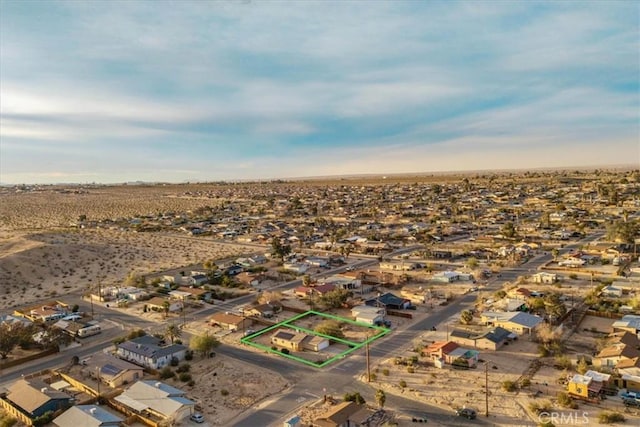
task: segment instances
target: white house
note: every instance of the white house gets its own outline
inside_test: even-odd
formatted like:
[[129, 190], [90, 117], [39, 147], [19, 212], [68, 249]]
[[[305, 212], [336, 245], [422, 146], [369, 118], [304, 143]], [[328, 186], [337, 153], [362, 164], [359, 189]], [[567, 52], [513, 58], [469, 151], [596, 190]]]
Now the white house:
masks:
[[352, 307], [351, 314], [354, 317], [355, 321], [373, 325], [374, 324], [384, 321], [384, 319], [386, 312], [383, 307], [375, 307], [363, 305]]
[[558, 279], [557, 274], [553, 273], [544, 272], [540, 272], [533, 275], [532, 276], [532, 280], [534, 283], [549, 284], [555, 283]]
[[179, 344], [174, 344], [167, 346], [160, 346], [160, 339], [152, 336], [145, 335], [141, 337], [118, 344], [116, 355], [121, 358], [141, 366], [156, 369], [160, 369], [171, 364], [171, 359], [184, 360], [187, 348]]
[[433, 275], [432, 280], [440, 282], [449, 283], [459, 280], [459, 273], [452, 271], [445, 271], [443, 272], [439, 272]]

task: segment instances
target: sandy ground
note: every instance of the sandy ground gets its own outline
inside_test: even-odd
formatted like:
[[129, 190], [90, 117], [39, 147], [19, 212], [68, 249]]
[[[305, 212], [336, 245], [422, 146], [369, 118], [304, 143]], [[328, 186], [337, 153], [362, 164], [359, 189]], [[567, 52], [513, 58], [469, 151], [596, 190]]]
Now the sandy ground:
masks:
[[[254, 366], [223, 356], [218, 355], [210, 359], [201, 359], [197, 357], [190, 362], [191, 368], [190, 372], [195, 382], [193, 388], [175, 379], [167, 382], [188, 392], [188, 397], [196, 401], [199, 411], [204, 415], [208, 425], [232, 425], [235, 417], [268, 397], [285, 389], [288, 385], [287, 381], [277, 373], [266, 369], [259, 369]], [[188, 421], [185, 425], [191, 425]]]
[[[537, 426], [537, 416], [529, 410], [530, 403], [548, 400], [554, 403], [558, 392], [567, 390], [557, 381], [562, 377], [576, 373], [559, 370], [553, 367], [553, 359], [544, 359], [545, 364], [531, 377], [531, 385], [515, 393], [502, 390], [501, 385], [504, 380], [516, 381], [528, 367], [531, 361], [538, 359], [537, 344], [522, 336], [518, 341], [495, 351], [480, 351], [480, 359], [488, 362], [489, 416], [488, 421], [494, 426]], [[371, 384], [390, 393], [425, 402], [441, 408], [449, 408], [452, 412], [459, 407], [475, 408], [481, 418], [485, 419], [485, 375], [484, 364], [480, 363], [476, 369], [465, 371], [447, 368], [439, 369], [421, 361], [410, 374], [407, 367], [394, 364], [394, 358], [389, 358], [373, 368], [377, 378]], [[560, 409], [556, 404], [553, 410], [568, 417], [573, 413], [579, 413], [582, 426], [599, 426], [597, 416], [601, 411], [606, 410], [624, 413], [628, 425], [640, 425], [640, 410], [626, 409], [618, 400], [611, 398], [596, 405], [579, 402], [577, 410]], [[586, 353], [591, 348], [595, 348], [595, 338], [600, 335], [587, 331], [594, 327], [600, 331], [609, 331], [612, 320], [587, 316], [581, 324], [578, 333], [573, 335], [566, 344], [571, 349], [579, 348]], [[412, 344], [446, 340], [445, 333], [428, 331]], [[395, 356], [408, 358], [418, 354], [407, 348]], [[584, 424], [583, 412], [587, 415], [588, 422]], [[404, 381], [407, 385], [403, 388], [399, 381]], [[538, 398], [533, 396], [540, 391]], [[425, 360], [419, 356], [419, 361]]]
[[78, 291], [86, 291], [91, 286], [96, 286], [99, 279], [103, 285], [119, 284], [132, 272], [143, 274], [190, 265], [211, 259], [215, 260], [236, 255], [255, 252], [255, 247], [249, 248], [233, 244], [222, 244], [177, 234], [141, 233], [100, 230], [80, 230], [76, 231], [48, 232], [25, 234], [18, 232], [0, 232], [0, 309], [19, 306], [43, 299]]

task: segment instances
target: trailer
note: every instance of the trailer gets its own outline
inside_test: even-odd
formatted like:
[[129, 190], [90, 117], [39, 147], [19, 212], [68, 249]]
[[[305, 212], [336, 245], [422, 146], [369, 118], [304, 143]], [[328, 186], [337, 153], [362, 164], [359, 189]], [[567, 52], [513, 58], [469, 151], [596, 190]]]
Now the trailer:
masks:
[[81, 338], [87, 337], [98, 334], [101, 332], [101, 327], [98, 325], [90, 325], [85, 327], [78, 330], [77, 332], [77, 336]]

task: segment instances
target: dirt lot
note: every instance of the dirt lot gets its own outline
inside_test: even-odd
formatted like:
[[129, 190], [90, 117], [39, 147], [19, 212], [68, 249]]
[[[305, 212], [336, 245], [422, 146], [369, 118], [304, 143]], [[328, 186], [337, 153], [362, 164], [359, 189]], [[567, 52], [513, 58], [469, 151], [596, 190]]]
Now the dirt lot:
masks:
[[15, 232], [0, 232], [0, 282], [4, 284], [0, 296], [0, 309], [24, 305], [39, 300], [78, 291], [85, 291], [100, 280], [103, 285], [121, 284], [130, 272], [142, 274], [190, 265], [210, 259], [219, 259], [255, 251], [256, 247], [248, 248], [241, 245], [216, 243], [174, 234], [140, 233], [99, 230], [52, 232], [29, 234]]
[[[516, 392], [507, 392], [502, 389], [502, 383], [507, 380], [516, 381], [525, 371], [531, 362], [538, 359], [537, 345], [525, 336], [514, 342], [496, 351], [480, 350], [480, 360], [488, 362], [487, 374], [489, 394], [489, 412], [491, 425], [508, 426], [535, 425], [536, 416], [528, 410], [530, 403], [549, 400], [553, 403], [559, 391], [565, 391], [565, 386], [559, 383], [559, 379], [571, 375], [576, 372], [559, 370], [553, 367], [553, 358], [545, 359], [543, 366], [531, 377], [531, 385]], [[485, 364], [480, 362], [475, 370], [456, 370], [448, 366], [443, 369], [436, 368], [409, 348], [395, 354], [406, 359], [418, 356], [418, 363], [411, 367], [395, 364], [395, 357], [386, 360], [373, 368], [377, 378], [372, 385], [386, 391], [444, 408], [472, 407], [476, 409], [480, 415], [485, 413]], [[595, 347], [596, 339], [609, 332], [613, 320], [587, 316], [576, 333], [566, 344], [571, 354], [578, 349], [591, 355], [590, 349]], [[597, 425], [597, 414], [604, 409], [622, 412], [632, 422], [640, 423], [640, 411], [626, 410], [616, 398], [610, 398], [598, 405], [579, 403], [578, 410], [589, 414], [590, 425]], [[429, 331], [414, 341], [413, 345], [417, 347], [446, 339], [446, 331]], [[601, 332], [591, 332], [592, 327]], [[525, 424], [525, 420], [532, 420]]]

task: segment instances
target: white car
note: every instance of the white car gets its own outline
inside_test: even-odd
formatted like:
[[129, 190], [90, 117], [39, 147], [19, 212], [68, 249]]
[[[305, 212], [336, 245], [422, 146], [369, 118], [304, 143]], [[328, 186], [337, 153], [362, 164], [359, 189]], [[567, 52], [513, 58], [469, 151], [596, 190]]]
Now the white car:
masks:
[[73, 315], [69, 315], [62, 318], [62, 320], [67, 321], [76, 321], [81, 319], [83, 317], [77, 314], [71, 314]]
[[204, 421], [204, 417], [202, 414], [198, 413], [194, 413], [190, 415], [190, 420], [191, 420], [197, 423], [203, 423]]

